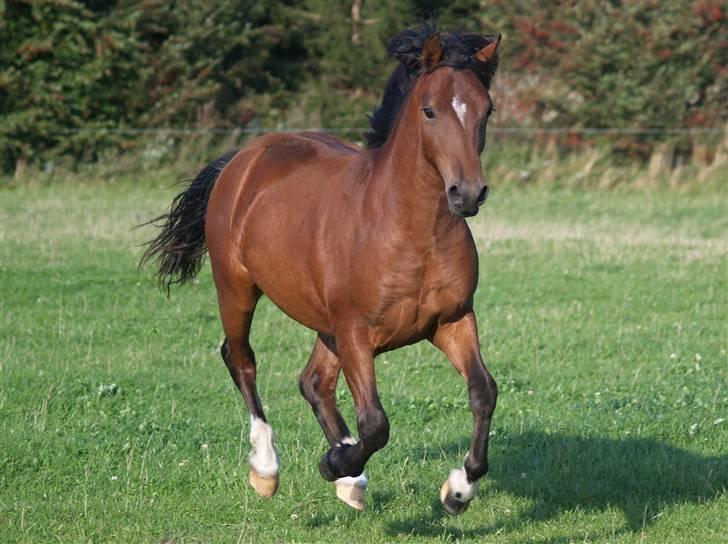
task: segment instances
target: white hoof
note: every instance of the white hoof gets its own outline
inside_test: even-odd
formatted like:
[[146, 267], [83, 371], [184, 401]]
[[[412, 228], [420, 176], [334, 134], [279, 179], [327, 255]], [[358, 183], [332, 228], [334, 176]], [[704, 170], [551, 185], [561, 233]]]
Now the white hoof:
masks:
[[277, 474], [273, 477], [267, 477], [259, 474], [250, 466], [249, 473], [249, 479], [252, 486], [258, 495], [265, 498], [272, 498], [275, 494], [278, 488], [279, 482], [279, 477]]
[[362, 512], [365, 508], [365, 493], [368, 481], [363, 472], [359, 477], [345, 477], [337, 479], [335, 482], [336, 493], [337, 497], [351, 507]]

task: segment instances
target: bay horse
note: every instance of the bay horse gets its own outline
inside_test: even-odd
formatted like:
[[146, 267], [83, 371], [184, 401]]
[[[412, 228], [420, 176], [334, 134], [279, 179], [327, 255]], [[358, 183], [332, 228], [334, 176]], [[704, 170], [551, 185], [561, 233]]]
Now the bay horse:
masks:
[[[318, 464], [322, 477], [335, 483], [338, 498], [362, 511], [367, 481], [364, 469], [368, 459], [388, 442], [390, 427], [377, 392], [374, 361], [377, 354], [427, 339], [444, 353], [467, 383], [473, 419], [472, 443], [461, 467], [450, 472], [439, 495], [448, 514], [463, 513], [476, 493], [479, 480], [488, 470], [487, 452], [491, 418], [496, 405], [497, 387], [481, 356], [472, 298], [478, 281], [478, 256], [466, 218], [475, 215], [489, 193], [479, 158], [484, 150], [486, 125], [494, 106], [488, 91], [497, 67], [500, 36], [437, 31], [434, 27], [424, 24], [397, 34], [388, 44], [388, 53], [399, 62], [387, 83], [381, 104], [374, 111], [365, 149], [322, 133], [268, 134], [210, 163], [172, 203], [169, 212], [151, 221], [162, 230], [148, 245], [141, 262], [158, 259], [158, 277], [163, 286], [185, 282], [197, 274], [206, 251], [209, 255], [225, 337], [221, 355], [250, 412], [249, 481], [260, 496], [273, 497], [279, 485], [279, 464], [272, 427], [268, 423], [256, 389], [256, 360], [248, 338], [257, 301], [263, 293], [290, 317], [318, 333], [314, 348], [299, 381], [300, 391], [311, 406], [330, 445]], [[351, 434], [335, 401], [336, 383], [342, 370], [355, 404], [358, 441]]]

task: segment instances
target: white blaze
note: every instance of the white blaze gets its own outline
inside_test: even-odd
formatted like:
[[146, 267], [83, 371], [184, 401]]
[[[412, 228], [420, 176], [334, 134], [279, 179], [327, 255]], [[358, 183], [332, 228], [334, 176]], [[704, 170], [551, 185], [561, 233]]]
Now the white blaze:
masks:
[[275, 477], [279, 471], [279, 460], [273, 444], [274, 434], [271, 426], [260, 419], [251, 416], [250, 421], [250, 440], [252, 448], [249, 460], [251, 466], [260, 476], [271, 478]]
[[452, 107], [456, 114], [459, 120], [461, 125], [465, 128], [464, 122], [465, 116], [467, 110], [467, 106], [456, 94], [453, 98], [451, 103]]

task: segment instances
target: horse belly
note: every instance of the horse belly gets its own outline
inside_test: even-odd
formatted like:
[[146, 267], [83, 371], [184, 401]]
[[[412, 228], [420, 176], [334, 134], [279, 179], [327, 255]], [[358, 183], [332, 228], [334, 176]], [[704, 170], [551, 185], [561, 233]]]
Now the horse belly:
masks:
[[332, 329], [329, 323], [327, 313], [314, 293], [300, 288], [299, 281], [288, 278], [278, 278], [272, 281], [261, 275], [253, 275], [255, 281], [265, 295], [289, 317], [311, 329], [323, 334], [332, 334]]

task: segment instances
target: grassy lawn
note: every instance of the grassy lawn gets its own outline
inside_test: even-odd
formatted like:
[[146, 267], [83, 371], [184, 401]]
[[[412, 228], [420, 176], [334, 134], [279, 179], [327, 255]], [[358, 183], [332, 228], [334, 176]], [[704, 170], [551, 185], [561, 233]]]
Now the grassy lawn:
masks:
[[[221, 332], [209, 267], [204, 269], [197, 284], [173, 291], [169, 300], [158, 291], [148, 270], [136, 272], [140, 244], [152, 231], [130, 228], [166, 208], [173, 192], [150, 182], [26, 187], [0, 190], [2, 217], [0, 392], [0, 541], [5, 542], [549, 542], [725, 542], [728, 526], [728, 205], [724, 188], [699, 191], [495, 189], [487, 207], [471, 222], [481, 253], [481, 278], [476, 300], [484, 356], [501, 389], [491, 440], [491, 470], [469, 510], [459, 518], [448, 517], [439, 506], [438, 491], [449, 470], [460, 465], [469, 443], [471, 424], [465, 385], [435, 348], [421, 344], [379, 357], [377, 369], [382, 399], [392, 425], [391, 443], [366, 466], [370, 481], [367, 509], [362, 515], [343, 505], [316, 469], [326, 442], [307, 404], [297, 392], [297, 377], [313, 344], [313, 335], [264, 301], [256, 314], [252, 341], [259, 363], [259, 390], [275, 430], [282, 467], [281, 488], [273, 501], [259, 499], [247, 483], [248, 414], [218, 354]], [[347, 419], [353, 422], [351, 400], [342, 380], [339, 393]]]

